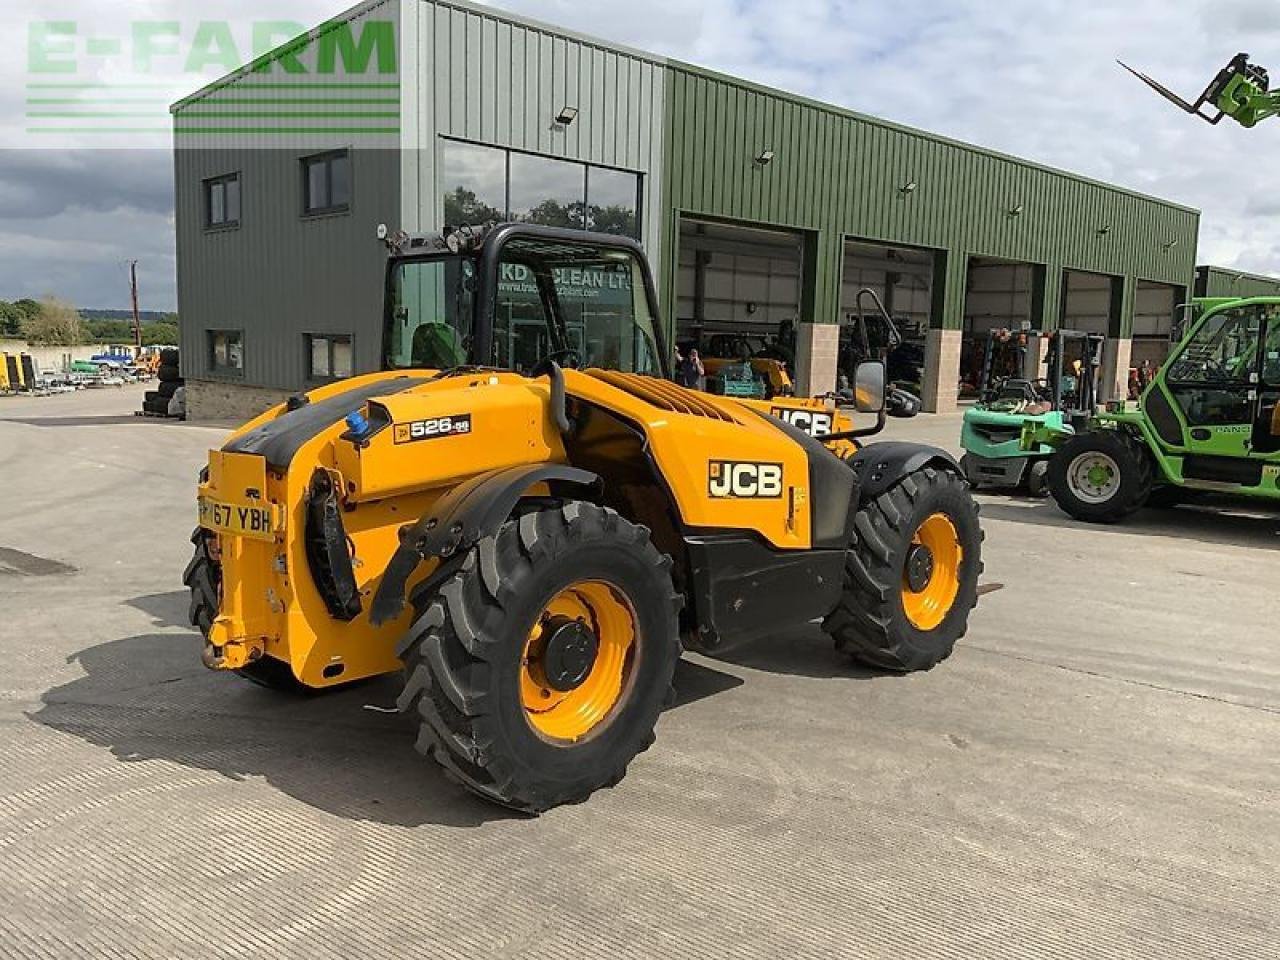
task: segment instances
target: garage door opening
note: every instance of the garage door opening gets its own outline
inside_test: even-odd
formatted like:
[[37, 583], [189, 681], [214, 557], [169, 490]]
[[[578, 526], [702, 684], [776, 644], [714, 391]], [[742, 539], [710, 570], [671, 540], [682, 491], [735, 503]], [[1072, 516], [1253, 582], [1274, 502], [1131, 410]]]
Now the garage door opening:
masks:
[[1168, 356], [1175, 330], [1180, 318], [1180, 308], [1185, 298], [1185, 287], [1140, 280], [1136, 282], [1130, 366], [1139, 378], [1148, 380]]
[[[1017, 330], [1037, 328], [1042, 314], [1044, 267], [1036, 264], [972, 256], [968, 263], [960, 363], [960, 399], [977, 399], [991, 331], [1004, 329]], [[993, 377], [1023, 375], [1017, 366], [1021, 361], [1016, 350], [1006, 350], [998, 343], [992, 361]]]
[[1121, 284], [1120, 277], [1074, 270], [1065, 270], [1063, 275], [1062, 300], [1059, 327], [1107, 336], [1117, 336], [1119, 329], [1120, 294]]
[[870, 288], [880, 297], [903, 338], [903, 343], [889, 358], [890, 381], [920, 396], [925, 376], [926, 340], [931, 323], [940, 323], [934, 315], [939, 306], [934, 302], [935, 272], [941, 260], [936, 251], [847, 240], [844, 249], [840, 311], [841, 325], [839, 373], [850, 378], [860, 354], [858, 339], [851, 319], [858, 313], [857, 294], [863, 288]]
[[[738, 361], [754, 357], [781, 359], [794, 374], [797, 331], [801, 308], [805, 236], [801, 234], [680, 217], [676, 306], [675, 342], [682, 355], [695, 346], [705, 361], [715, 359]], [[724, 385], [710, 382], [706, 386], [719, 392]]]

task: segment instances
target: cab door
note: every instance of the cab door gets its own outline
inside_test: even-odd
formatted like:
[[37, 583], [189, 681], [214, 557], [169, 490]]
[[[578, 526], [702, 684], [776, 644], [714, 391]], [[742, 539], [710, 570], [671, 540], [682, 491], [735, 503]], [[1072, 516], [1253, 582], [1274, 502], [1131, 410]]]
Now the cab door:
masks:
[[1208, 315], [1184, 345], [1170, 366], [1165, 379], [1173, 399], [1188, 427], [1183, 475], [1187, 479], [1253, 485], [1249, 465], [1233, 469], [1227, 458], [1239, 460], [1250, 455], [1255, 424], [1259, 415], [1259, 369], [1266, 322], [1266, 307], [1246, 303]]
[[1260, 361], [1257, 412], [1251, 437], [1251, 452], [1254, 456], [1267, 457], [1280, 463], [1280, 383], [1280, 304], [1271, 309], [1265, 320], [1265, 332]]

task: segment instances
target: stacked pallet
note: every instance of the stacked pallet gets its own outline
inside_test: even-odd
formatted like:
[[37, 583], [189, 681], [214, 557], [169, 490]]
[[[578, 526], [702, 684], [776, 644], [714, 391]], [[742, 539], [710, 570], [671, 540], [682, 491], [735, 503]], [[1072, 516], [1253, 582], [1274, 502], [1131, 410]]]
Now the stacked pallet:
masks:
[[184, 381], [181, 375], [179, 364], [179, 350], [172, 348], [161, 351], [157, 376], [158, 382], [157, 389], [145, 393], [142, 413], [146, 415], [180, 418], [185, 418], [185, 398]]

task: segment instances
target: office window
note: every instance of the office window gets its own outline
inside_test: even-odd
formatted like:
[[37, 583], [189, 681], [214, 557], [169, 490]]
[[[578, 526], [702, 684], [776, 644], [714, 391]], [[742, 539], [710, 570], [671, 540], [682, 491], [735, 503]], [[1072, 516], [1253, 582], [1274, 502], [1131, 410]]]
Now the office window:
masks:
[[592, 167], [588, 170], [587, 193], [587, 229], [597, 232], [622, 235], [638, 239], [639, 178], [635, 175], [620, 171]]
[[513, 220], [550, 226], [583, 229], [585, 221], [585, 203], [586, 169], [585, 165], [527, 154], [513, 153], [510, 157], [510, 212]]
[[210, 370], [216, 373], [243, 374], [243, 333], [239, 331], [209, 330], [208, 334]]
[[350, 377], [353, 372], [353, 356], [352, 339], [350, 335], [308, 335], [309, 378], [313, 380], [339, 379]]
[[587, 229], [639, 238], [641, 226], [639, 216], [642, 178], [637, 174], [532, 154], [446, 139], [442, 141], [441, 177], [440, 182], [445, 226], [456, 227], [466, 224], [479, 225], [493, 221], [510, 220], [576, 229]]
[[505, 150], [446, 140], [443, 149], [441, 182], [444, 204], [444, 225], [455, 227], [466, 224], [477, 225], [506, 219], [507, 159]]
[[238, 226], [240, 219], [241, 197], [239, 173], [205, 180], [204, 183], [205, 223], [208, 229]]
[[302, 159], [304, 183], [304, 210], [307, 215], [328, 214], [349, 211], [352, 197], [352, 171], [350, 151], [341, 150]]

